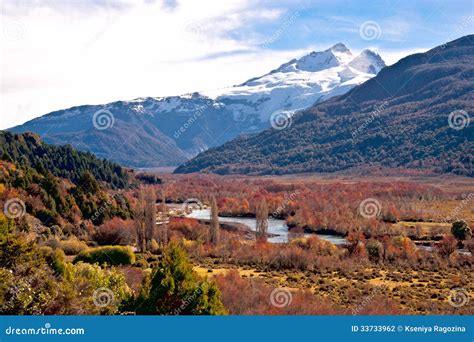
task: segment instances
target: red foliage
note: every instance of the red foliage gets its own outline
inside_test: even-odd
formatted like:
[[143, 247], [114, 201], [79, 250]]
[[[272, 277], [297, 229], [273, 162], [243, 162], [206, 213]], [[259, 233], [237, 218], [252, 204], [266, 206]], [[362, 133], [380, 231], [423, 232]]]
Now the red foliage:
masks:
[[131, 220], [125, 220], [118, 218], [113, 218], [95, 230], [93, 234], [92, 239], [100, 245], [128, 245], [132, 244], [135, 238], [134, 227], [134, 222]]
[[[242, 279], [237, 271], [231, 271], [226, 275], [220, 275], [214, 278], [221, 292], [221, 299], [224, 305], [232, 315], [328, 315], [342, 313], [341, 309], [338, 310], [331, 302], [307, 291], [283, 289], [278, 289], [265, 284], [262, 279]], [[272, 296], [277, 305], [289, 303], [281, 307], [275, 306], [272, 302]], [[279, 302], [277, 297], [279, 291], [284, 302]]]

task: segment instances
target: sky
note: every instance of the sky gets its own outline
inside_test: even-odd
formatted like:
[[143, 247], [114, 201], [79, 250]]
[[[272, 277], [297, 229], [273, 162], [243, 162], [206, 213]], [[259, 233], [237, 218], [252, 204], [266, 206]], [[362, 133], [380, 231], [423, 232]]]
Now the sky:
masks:
[[474, 1], [438, 0], [427, 1], [405, 0], [354, 1], [282, 0], [267, 1], [251, 0], [83, 0], [1, 0], [0, 5], [0, 65], [0, 130], [12, 127], [52, 111], [85, 104], [100, 104], [149, 96], [170, 96], [240, 84], [250, 78], [265, 74], [291, 59], [300, 57], [312, 51], [324, 50], [340, 41], [356, 53], [367, 47], [376, 50], [389, 65], [407, 55], [424, 51], [474, 31]]

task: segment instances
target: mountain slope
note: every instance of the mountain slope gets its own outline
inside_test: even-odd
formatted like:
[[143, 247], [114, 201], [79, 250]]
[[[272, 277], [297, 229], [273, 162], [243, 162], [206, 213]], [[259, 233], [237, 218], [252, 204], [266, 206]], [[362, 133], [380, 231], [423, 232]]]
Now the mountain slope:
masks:
[[202, 171], [220, 173], [273, 174], [307, 172], [328, 172], [368, 165], [380, 165], [390, 167], [429, 168], [441, 172], [452, 172], [474, 176], [474, 125], [469, 124], [469, 117], [474, 111], [474, 36], [470, 35], [424, 53], [408, 56], [392, 66], [384, 68], [378, 75], [347, 93], [319, 104], [292, 117], [287, 117], [287, 128], [266, 130], [257, 135], [243, 137], [202, 153], [176, 170], [179, 173]]
[[90, 151], [100, 157], [110, 159], [126, 166], [137, 167], [175, 166], [211, 147], [218, 146], [242, 134], [255, 133], [270, 127], [272, 115], [280, 113], [292, 113], [334, 96], [342, 94], [372, 77], [385, 65], [380, 56], [367, 49], [356, 56], [344, 45], [340, 43], [324, 51], [311, 53], [301, 58], [292, 60], [267, 74], [250, 80], [240, 85], [215, 91], [189, 94], [181, 96], [154, 98], [142, 98], [131, 101], [120, 101], [101, 106], [80, 106], [51, 113], [10, 129], [14, 132], [32, 131], [39, 134], [46, 142], [54, 144], [70, 144], [80, 150]]
[[43, 143], [37, 135], [29, 133], [17, 134], [13, 134], [9, 132], [0, 131], [0, 160], [13, 163], [20, 168], [31, 168], [35, 169], [40, 173], [46, 174], [51, 173], [55, 176], [67, 179], [74, 183], [78, 184], [84, 172], [88, 171], [98, 180], [105, 183], [111, 187], [123, 188], [129, 184], [129, 176], [126, 170], [114, 163], [107, 160], [99, 159], [91, 153], [81, 152], [76, 151], [70, 146], [54, 146]]

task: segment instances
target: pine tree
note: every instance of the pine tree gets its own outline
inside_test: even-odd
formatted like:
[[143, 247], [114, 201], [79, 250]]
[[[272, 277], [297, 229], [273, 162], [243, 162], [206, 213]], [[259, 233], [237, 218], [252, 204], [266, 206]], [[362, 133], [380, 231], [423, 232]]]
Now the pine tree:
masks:
[[184, 250], [172, 243], [165, 250], [162, 258], [159, 263], [153, 270], [151, 274], [144, 279], [140, 293], [137, 298], [133, 298], [124, 304], [122, 310], [127, 311], [136, 311], [137, 314], [143, 314], [154, 315], [158, 314], [167, 315], [221, 315], [226, 314], [226, 310], [220, 300], [220, 291], [214, 283], [209, 283], [206, 281], [200, 281], [196, 273], [193, 271], [192, 266]]

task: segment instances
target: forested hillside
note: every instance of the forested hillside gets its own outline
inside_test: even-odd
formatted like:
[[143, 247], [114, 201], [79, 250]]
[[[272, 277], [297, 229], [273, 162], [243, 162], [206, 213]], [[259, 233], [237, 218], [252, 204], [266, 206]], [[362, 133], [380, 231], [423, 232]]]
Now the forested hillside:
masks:
[[23, 167], [27, 166], [33, 168], [40, 174], [45, 175], [51, 172], [54, 176], [67, 179], [77, 184], [85, 171], [90, 172], [97, 180], [115, 188], [123, 188], [129, 183], [129, 176], [126, 170], [122, 168], [117, 164], [104, 159], [100, 159], [96, 157], [91, 153], [85, 152], [80, 152], [74, 149], [70, 145], [60, 146], [56, 146], [43, 143], [38, 135], [31, 133], [15, 134], [5, 131], [0, 131], [0, 159]]
[[432, 170], [439, 173], [450, 172], [463, 175], [474, 176], [474, 125], [470, 124], [474, 106], [474, 36], [470, 35], [423, 53], [408, 56], [392, 66], [382, 69], [379, 74], [346, 94], [317, 105], [292, 117], [284, 118], [280, 129], [269, 129], [257, 135], [243, 137], [202, 153], [177, 169], [176, 173], [187, 173], [201, 171], [222, 174], [282, 174], [306, 172], [330, 172], [360, 167], [374, 166]]

